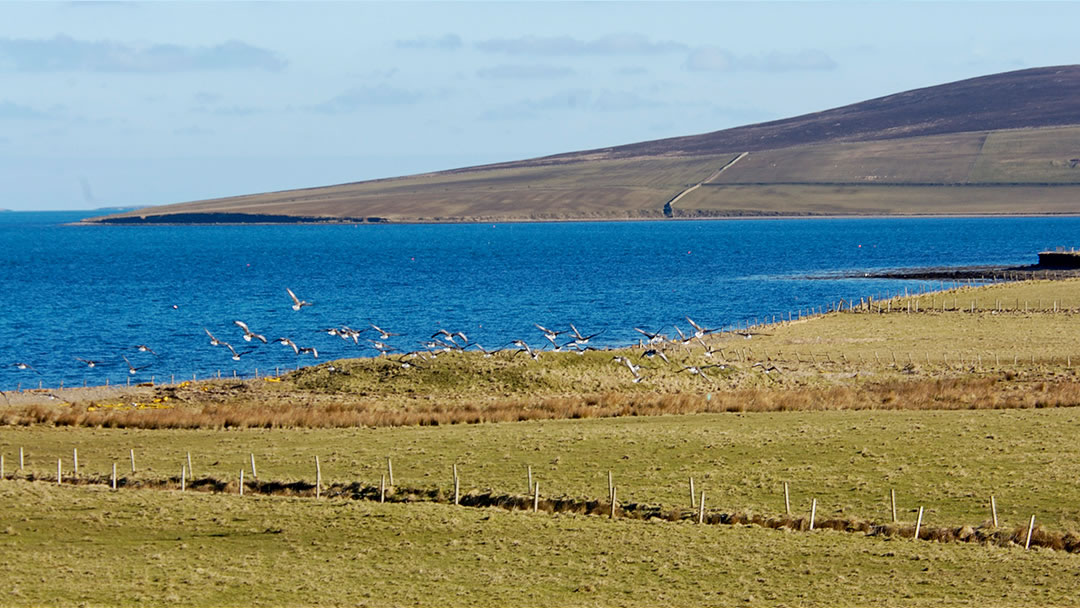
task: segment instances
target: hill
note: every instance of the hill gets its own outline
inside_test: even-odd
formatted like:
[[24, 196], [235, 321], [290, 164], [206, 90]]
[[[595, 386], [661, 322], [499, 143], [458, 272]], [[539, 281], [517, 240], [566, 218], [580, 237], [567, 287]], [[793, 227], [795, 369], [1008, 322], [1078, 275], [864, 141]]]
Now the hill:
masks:
[[114, 223], [172, 222], [417, 221], [465, 221], [798, 215], [1080, 213], [1080, 65], [1014, 71], [914, 90], [807, 115], [708, 133], [413, 176], [161, 206], [89, 220]]

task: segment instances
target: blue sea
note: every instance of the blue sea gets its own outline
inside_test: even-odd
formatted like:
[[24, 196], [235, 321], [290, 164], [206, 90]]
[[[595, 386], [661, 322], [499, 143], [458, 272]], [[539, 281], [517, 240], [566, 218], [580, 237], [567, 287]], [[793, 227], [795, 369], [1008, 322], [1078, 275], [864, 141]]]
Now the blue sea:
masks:
[[[359, 345], [319, 331], [331, 327], [369, 328], [372, 323], [398, 334], [387, 341], [401, 351], [415, 350], [437, 330], [461, 331], [488, 349], [503, 347], [514, 338], [539, 347], [547, 342], [533, 324], [600, 334], [591, 345], [626, 345], [640, 338], [634, 327], [673, 334], [672, 324], [689, 329], [685, 316], [710, 327], [732, 327], [870, 295], [881, 297], [911, 289], [941, 288], [940, 282], [839, 278], [844, 273], [907, 267], [1036, 263], [1039, 249], [1076, 245], [1080, 218], [965, 218], [833, 219], [429, 225], [69, 226], [90, 212], [0, 212], [0, 390], [48, 386], [178, 380], [220, 374], [249, 376], [338, 358], [377, 355], [363, 335]], [[319, 361], [271, 340], [281, 337], [318, 349]], [[245, 342], [234, 320], [242, 320], [272, 343]], [[204, 328], [244, 353], [238, 362], [223, 347], [211, 346]], [[314, 305], [293, 312], [286, 287]], [[148, 345], [156, 354], [136, 350], [135, 345]], [[102, 362], [91, 369], [78, 358]], [[138, 370], [132, 376], [124, 357]]]

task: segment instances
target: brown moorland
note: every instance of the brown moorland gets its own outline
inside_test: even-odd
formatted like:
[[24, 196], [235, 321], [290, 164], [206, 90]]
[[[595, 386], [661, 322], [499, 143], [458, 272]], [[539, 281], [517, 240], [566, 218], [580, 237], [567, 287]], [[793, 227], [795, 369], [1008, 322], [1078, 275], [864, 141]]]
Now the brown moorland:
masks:
[[[286, 222], [315, 221], [388, 222], [521, 221], [785, 215], [1080, 213], [1080, 150], [1077, 146], [1080, 118], [1080, 65], [1019, 70], [914, 90], [802, 116], [702, 134], [412, 176], [159, 206], [89, 220], [109, 223]], [[665, 203], [698, 184], [704, 184], [684, 197], [665, 215]], [[745, 152], [739, 161], [718, 176], [717, 171]]]

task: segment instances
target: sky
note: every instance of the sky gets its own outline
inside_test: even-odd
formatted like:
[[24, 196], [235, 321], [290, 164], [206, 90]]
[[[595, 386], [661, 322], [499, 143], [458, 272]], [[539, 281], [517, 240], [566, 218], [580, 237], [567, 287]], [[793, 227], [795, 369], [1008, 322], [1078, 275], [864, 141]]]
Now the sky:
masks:
[[144, 206], [397, 176], [699, 133], [804, 114], [911, 89], [1027, 67], [1080, 63], [1080, 2], [742, 2], [242, 3], [0, 2], [0, 210], [55, 210]]

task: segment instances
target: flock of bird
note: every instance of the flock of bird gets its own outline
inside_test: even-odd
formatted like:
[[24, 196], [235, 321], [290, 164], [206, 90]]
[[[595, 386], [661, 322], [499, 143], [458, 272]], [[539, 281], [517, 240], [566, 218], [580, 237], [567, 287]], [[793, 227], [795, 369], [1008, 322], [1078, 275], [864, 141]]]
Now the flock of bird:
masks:
[[[419, 343], [419, 348], [404, 349], [391, 344], [392, 339], [401, 335], [369, 322], [367, 327], [358, 330], [345, 325], [323, 328], [318, 331], [375, 351], [379, 357], [391, 358], [404, 368], [421, 367], [420, 360], [429, 360], [442, 353], [474, 351], [489, 357], [506, 352], [512, 357], [522, 353], [536, 361], [542, 352], [572, 352], [582, 355], [590, 351], [604, 350], [589, 345], [592, 340], [603, 334], [603, 330], [587, 334], [583, 333], [572, 323], [565, 329], [553, 329], [534, 322], [546, 342], [540, 348], [521, 339], [512, 339], [500, 348], [488, 349], [470, 339], [464, 332], [440, 329]], [[676, 335], [669, 338], [664, 332], [633, 328], [641, 335], [634, 350], [639, 356], [637, 363], [624, 355], [614, 355], [611, 361], [629, 370], [635, 384], [647, 379], [641, 373], [645, 359], [658, 359], [674, 369], [712, 381], [704, 370], [727, 368], [725, 363], [691, 364], [690, 346], [700, 345], [704, 357], [710, 359], [719, 351], [705, 342], [704, 337], [722, 330], [701, 325], [686, 317], [691, 329], [685, 332], [676, 325], [672, 326]], [[211, 346], [226, 349], [232, 361], [240, 361], [242, 357], [271, 342], [291, 348], [296, 356], [310, 355], [317, 360], [320, 354], [315, 346], [301, 345], [291, 337], [278, 337], [270, 341], [265, 334], [256, 332], [244, 320], [234, 320], [233, 324], [240, 330], [240, 337], [247, 345], [240, 348], [218, 337], [208, 327], [203, 327]], [[153, 365], [144, 359], [135, 363], [124, 353], [121, 357], [131, 376]], [[291, 289], [286, 288], [294, 312], [314, 304], [299, 298]], [[130, 347], [133, 358], [136, 352], [155, 357], [157, 353], [144, 343]], [[668, 355], [667, 348], [682, 348], [687, 355], [677, 364]], [[90, 369], [104, 364], [102, 360], [74, 357]], [[24, 362], [10, 364], [19, 370], [40, 373], [31, 365]], [[748, 339], [754, 334], [748, 332], [738, 332]]]

